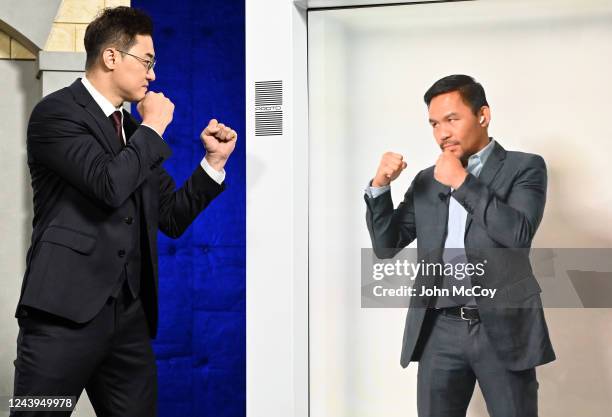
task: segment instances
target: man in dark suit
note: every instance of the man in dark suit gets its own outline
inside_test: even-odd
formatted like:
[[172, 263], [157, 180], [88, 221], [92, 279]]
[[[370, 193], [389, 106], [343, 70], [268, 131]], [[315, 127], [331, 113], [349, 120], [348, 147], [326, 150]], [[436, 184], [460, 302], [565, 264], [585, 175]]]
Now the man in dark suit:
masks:
[[[156, 416], [156, 365], [151, 343], [157, 332], [157, 298], [158, 278], [156, 237], [158, 229], [169, 237], [178, 238], [198, 215], [224, 188], [224, 166], [236, 143], [237, 132], [213, 119], [203, 131], [200, 138], [206, 150], [205, 156], [182, 187], [177, 189], [174, 181], [160, 164], [172, 154], [162, 134], [173, 118], [174, 105], [161, 93], [147, 92], [149, 83], [155, 80], [152, 22], [143, 12], [127, 7], [107, 9], [88, 26], [85, 36], [87, 59], [85, 77], [43, 99], [33, 110], [28, 127], [27, 148], [34, 198], [33, 232], [17, 313], [20, 328], [17, 344], [14, 389], [15, 396], [79, 396], [85, 387], [98, 416]], [[135, 102], [143, 121], [140, 125], [122, 106], [126, 102]], [[44, 412], [22, 412], [17, 415], [48, 415]], [[49, 412], [52, 417], [71, 413]]]
[[[473, 274], [468, 278], [449, 276], [418, 276], [415, 281], [416, 296], [411, 297], [403, 338], [401, 365], [406, 368], [411, 361], [418, 361], [417, 401], [419, 417], [457, 417], [465, 415], [477, 379], [491, 417], [537, 417], [537, 383], [535, 367], [555, 359], [542, 309], [539, 286], [533, 275], [528, 256], [532, 240], [541, 221], [545, 204], [547, 179], [545, 161], [538, 155], [508, 151], [487, 135], [491, 116], [484, 90], [473, 78], [465, 75], [451, 75], [435, 82], [424, 96], [437, 145], [442, 151], [435, 165], [421, 171], [417, 174], [399, 206], [394, 209], [389, 187], [407, 165], [401, 154], [389, 152], [384, 154], [375, 176], [366, 190], [367, 223], [375, 253], [382, 258], [392, 257], [416, 238], [418, 262], [446, 265], [460, 261], [487, 264], [484, 276]], [[454, 290], [481, 289], [495, 289], [497, 294], [492, 298]], [[421, 294], [423, 289], [448, 290]]]

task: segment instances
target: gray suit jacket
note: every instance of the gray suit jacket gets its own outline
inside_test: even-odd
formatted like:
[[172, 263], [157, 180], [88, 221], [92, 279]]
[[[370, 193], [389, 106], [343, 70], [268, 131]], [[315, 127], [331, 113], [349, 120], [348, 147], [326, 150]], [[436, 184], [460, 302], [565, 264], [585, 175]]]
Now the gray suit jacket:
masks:
[[[498, 355], [510, 370], [522, 370], [553, 361], [555, 356], [549, 337], [539, 294], [541, 290], [533, 275], [528, 256], [532, 240], [542, 218], [546, 197], [547, 174], [544, 159], [537, 155], [519, 152], [508, 152], [496, 142], [495, 147], [478, 178], [469, 173], [464, 183], [451, 194], [468, 212], [464, 242], [468, 261], [475, 263], [488, 259], [485, 277], [472, 278], [472, 285], [498, 289], [495, 298], [477, 297], [481, 321]], [[367, 208], [366, 219], [374, 251], [379, 258], [390, 258], [417, 238], [418, 260], [426, 262], [441, 262], [446, 234], [450, 188], [434, 180], [433, 165], [417, 174], [399, 206], [394, 209], [390, 191], [374, 199], [365, 196]], [[424, 320], [436, 301], [433, 297], [411, 297], [404, 331], [401, 364], [404, 368], [412, 361], [418, 361], [425, 337], [419, 338]], [[420, 287], [440, 286], [440, 281], [418, 275], [413, 285], [420, 294]]]

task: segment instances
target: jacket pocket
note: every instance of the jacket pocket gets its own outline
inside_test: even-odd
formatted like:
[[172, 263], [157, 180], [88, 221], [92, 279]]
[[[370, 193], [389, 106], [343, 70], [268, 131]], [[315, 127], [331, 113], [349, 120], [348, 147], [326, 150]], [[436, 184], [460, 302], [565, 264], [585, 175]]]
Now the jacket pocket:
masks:
[[97, 239], [95, 237], [85, 233], [60, 226], [50, 226], [44, 231], [40, 241], [43, 242], [48, 242], [64, 246], [82, 254], [91, 254], [95, 247]]
[[520, 301], [525, 299], [533, 295], [541, 292], [541, 289], [536, 279], [532, 275], [522, 279], [511, 284], [503, 289], [503, 293], [508, 300], [516, 301]]

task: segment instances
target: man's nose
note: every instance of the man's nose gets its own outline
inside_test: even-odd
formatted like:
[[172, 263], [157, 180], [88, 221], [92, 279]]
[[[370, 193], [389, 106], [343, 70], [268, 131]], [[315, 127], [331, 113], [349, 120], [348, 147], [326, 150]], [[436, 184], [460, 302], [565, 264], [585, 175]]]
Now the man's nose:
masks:
[[146, 77], [146, 79], [149, 81], [154, 81], [156, 78], [156, 76], [153, 68], [152, 68], [147, 72]]
[[440, 130], [438, 133], [438, 139], [441, 144], [442, 144], [448, 140], [451, 136], [451, 134], [449, 131], [445, 130]]

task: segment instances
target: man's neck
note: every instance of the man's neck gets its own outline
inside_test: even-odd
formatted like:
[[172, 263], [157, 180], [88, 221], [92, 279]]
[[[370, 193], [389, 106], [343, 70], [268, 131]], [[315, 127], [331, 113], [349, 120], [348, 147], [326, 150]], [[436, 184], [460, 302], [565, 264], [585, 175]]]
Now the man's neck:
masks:
[[113, 89], [107, 77], [101, 76], [96, 72], [86, 72], [85, 76], [90, 83], [92, 84], [94, 88], [108, 100], [118, 109], [123, 103], [121, 97], [116, 94], [114, 94]]

